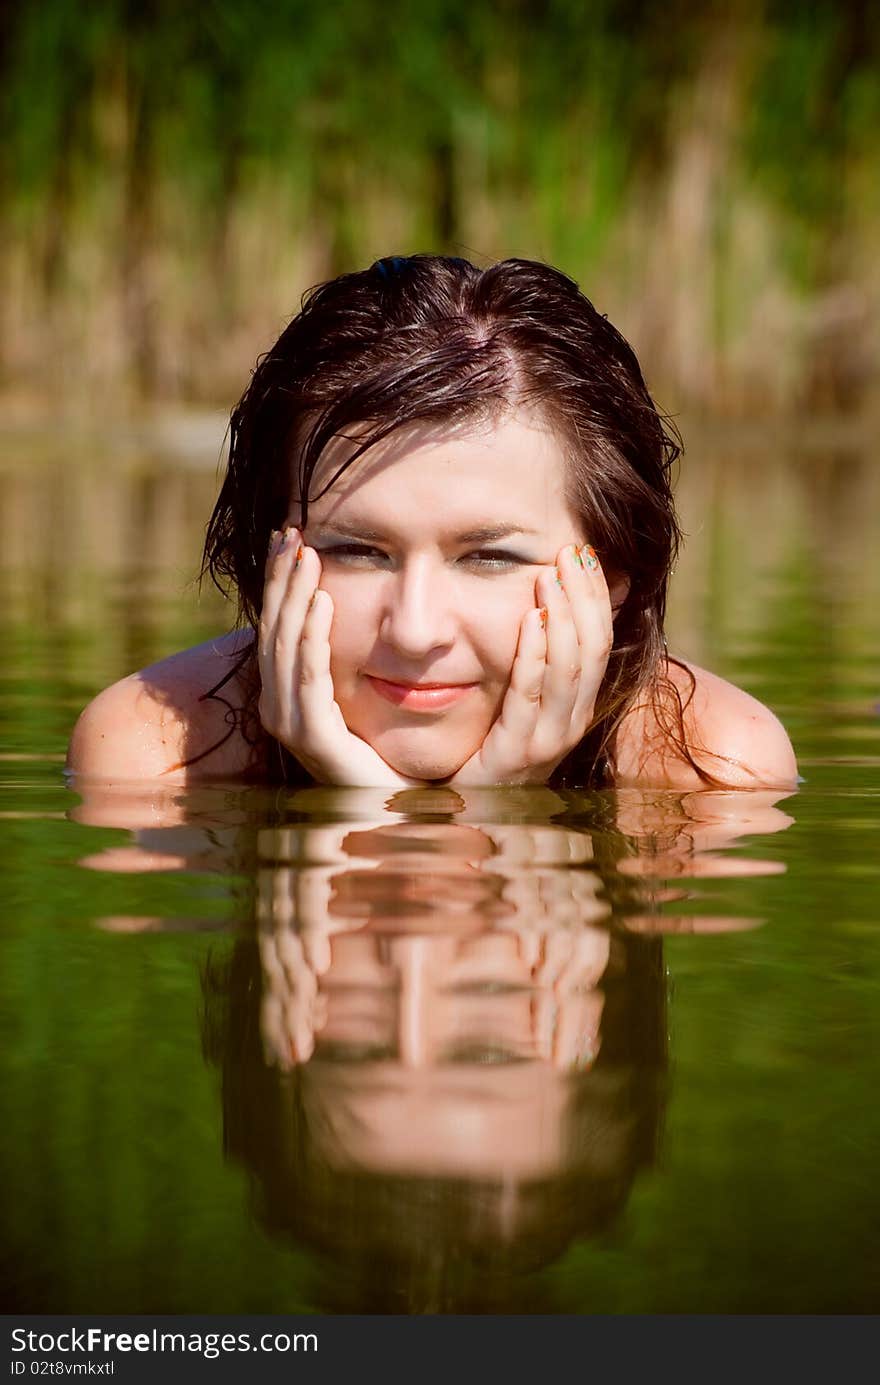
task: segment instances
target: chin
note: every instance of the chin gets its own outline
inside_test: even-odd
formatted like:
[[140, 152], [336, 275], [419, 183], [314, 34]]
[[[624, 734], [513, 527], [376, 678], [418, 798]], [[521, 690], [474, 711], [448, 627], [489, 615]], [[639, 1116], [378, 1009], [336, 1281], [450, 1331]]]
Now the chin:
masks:
[[370, 741], [373, 747], [393, 770], [408, 778], [427, 780], [444, 780], [454, 775], [476, 750], [480, 742], [471, 747], [431, 745], [427, 737], [414, 737], [412, 733], [402, 734], [389, 732]]
[[458, 757], [454, 759], [416, 755], [384, 757], [391, 768], [404, 777], [421, 780], [446, 780], [456, 773], [465, 761]]

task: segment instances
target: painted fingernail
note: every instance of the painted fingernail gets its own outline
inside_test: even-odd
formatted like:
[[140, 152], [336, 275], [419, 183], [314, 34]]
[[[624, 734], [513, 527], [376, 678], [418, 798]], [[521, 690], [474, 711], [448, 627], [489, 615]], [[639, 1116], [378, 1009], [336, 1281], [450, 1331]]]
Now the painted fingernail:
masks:
[[297, 550], [295, 564], [295, 568], [298, 568], [302, 562], [304, 550], [303, 546], [300, 544]]
[[273, 529], [270, 533], [268, 550], [269, 556], [275, 556], [278, 550], [281, 537], [280, 531]]
[[542, 607], [539, 611], [541, 628], [546, 630], [548, 616], [548, 612], [546, 607]]
[[286, 550], [294, 540], [299, 540], [299, 533], [297, 529], [293, 527], [287, 527], [283, 532], [282, 540], [279, 548], [279, 552]]
[[577, 545], [573, 545], [572, 549], [575, 561], [582, 570], [584, 567], [584, 563], [581, 551]]
[[556, 583], [561, 589], [563, 586], [563, 582], [561, 572], [559, 567], [557, 565], [556, 570]]
[[594, 548], [590, 545], [585, 545], [582, 550], [583, 560], [587, 568], [594, 570], [599, 567], [599, 561]]

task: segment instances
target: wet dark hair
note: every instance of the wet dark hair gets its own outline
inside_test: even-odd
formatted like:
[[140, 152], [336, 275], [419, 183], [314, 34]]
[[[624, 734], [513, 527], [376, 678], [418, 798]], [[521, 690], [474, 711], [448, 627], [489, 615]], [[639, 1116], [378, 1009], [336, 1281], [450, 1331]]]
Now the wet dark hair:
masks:
[[[615, 618], [613, 647], [589, 732], [552, 775], [554, 785], [600, 785], [608, 776], [614, 732], [639, 691], [648, 689], [667, 739], [707, 782], [713, 782], [694, 762], [685, 744], [682, 701], [668, 677], [663, 631], [668, 581], [680, 540], [669, 475], [682, 448], [648, 392], [635, 354], [621, 335], [565, 274], [543, 263], [510, 258], [480, 270], [465, 259], [428, 255], [384, 258], [365, 270], [340, 276], [305, 295], [301, 310], [259, 362], [231, 418], [228, 468], [206, 535], [203, 569], [224, 592], [235, 591], [240, 625], [258, 625], [270, 532], [284, 526], [292, 498], [299, 501], [305, 527], [315, 467], [331, 439], [355, 434], [354, 450], [321, 492], [366, 451], [405, 425], [421, 422], [482, 422], [520, 405], [536, 409], [558, 436], [568, 460], [568, 498], [610, 579], [628, 578], [629, 590]], [[256, 749], [267, 742], [256, 711], [260, 687], [253, 645], [235, 667], [247, 687], [244, 708], [231, 708], [231, 735], [237, 726]], [[310, 778], [285, 751], [276, 758], [285, 779], [300, 783]]]

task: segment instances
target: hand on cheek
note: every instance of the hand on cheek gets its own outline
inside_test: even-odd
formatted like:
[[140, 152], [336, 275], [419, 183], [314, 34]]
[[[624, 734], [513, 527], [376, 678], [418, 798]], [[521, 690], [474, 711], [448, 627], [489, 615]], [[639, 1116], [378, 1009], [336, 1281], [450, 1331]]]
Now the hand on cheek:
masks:
[[331, 596], [318, 587], [323, 567], [316, 551], [304, 545], [299, 530], [290, 529], [273, 537], [268, 559], [262, 611], [258, 634], [258, 653], [261, 687], [259, 710], [262, 724], [321, 784], [408, 787], [420, 782], [399, 775], [367, 743], [348, 729], [335, 696], [330, 667], [330, 633], [334, 609]]
[[608, 590], [597, 556], [590, 546], [567, 545], [560, 553], [555, 567], [542, 568], [536, 583], [536, 607], [524, 616], [509, 684], [499, 715], [480, 748], [449, 782], [465, 784], [545, 782], [550, 773], [582, 739], [592, 720], [596, 699], [606, 669], [613, 638], [613, 620]]

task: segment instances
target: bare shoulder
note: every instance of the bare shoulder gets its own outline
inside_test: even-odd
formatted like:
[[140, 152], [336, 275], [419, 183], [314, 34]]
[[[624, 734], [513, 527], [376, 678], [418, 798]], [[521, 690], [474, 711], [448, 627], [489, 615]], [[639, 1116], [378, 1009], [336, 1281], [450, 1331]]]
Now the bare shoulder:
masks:
[[[83, 777], [120, 780], [163, 778], [172, 783], [183, 783], [199, 775], [227, 776], [241, 773], [247, 765], [249, 749], [238, 732], [229, 738], [228, 707], [223, 701], [204, 699], [204, 694], [232, 672], [227, 694], [229, 703], [235, 706], [241, 693], [234, 676], [237, 659], [250, 641], [250, 632], [236, 632], [172, 655], [107, 687], [86, 706], [75, 725], [68, 751], [67, 768]], [[182, 762], [204, 755], [198, 766], [188, 767]]]
[[795, 755], [787, 732], [772, 711], [750, 694], [714, 674], [682, 660], [669, 659], [668, 667], [669, 685], [656, 704], [642, 699], [628, 712], [618, 731], [615, 753], [616, 777], [621, 784], [663, 786], [682, 790], [705, 787], [693, 766], [677, 751], [665, 728], [674, 724], [681, 701], [686, 748], [698, 766], [723, 785], [733, 788], [795, 787], [798, 775]]

